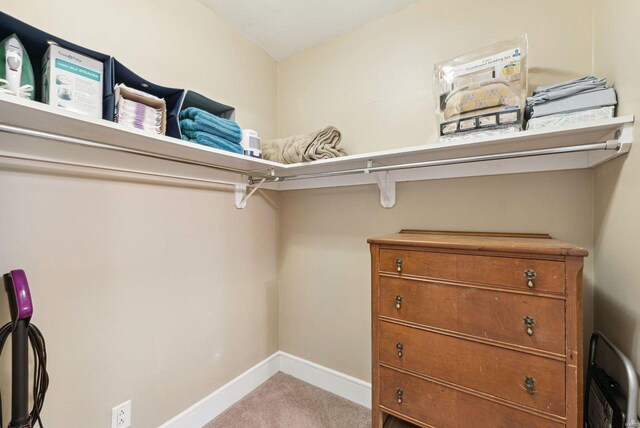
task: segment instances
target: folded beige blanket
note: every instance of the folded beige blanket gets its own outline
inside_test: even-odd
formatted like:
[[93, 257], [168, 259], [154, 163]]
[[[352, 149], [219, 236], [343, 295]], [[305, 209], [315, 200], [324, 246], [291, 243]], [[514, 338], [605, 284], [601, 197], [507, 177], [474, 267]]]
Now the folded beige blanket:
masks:
[[308, 135], [298, 135], [264, 142], [262, 148], [263, 158], [269, 160], [287, 164], [312, 161], [321, 159], [325, 159], [343, 156], [347, 154], [343, 149], [338, 147], [341, 141], [341, 134], [339, 130], [331, 125], [321, 130]]

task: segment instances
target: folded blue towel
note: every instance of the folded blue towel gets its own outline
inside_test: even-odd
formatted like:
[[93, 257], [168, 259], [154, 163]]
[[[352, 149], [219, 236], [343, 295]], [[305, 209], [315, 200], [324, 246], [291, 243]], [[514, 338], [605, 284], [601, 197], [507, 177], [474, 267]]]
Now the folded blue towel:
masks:
[[194, 107], [190, 107], [180, 112], [179, 116], [181, 129], [186, 134], [200, 131], [209, 133], [223, 138], [233, 143], [239, 144], [242, 138], [242, 133], [241, 129], [236, 122], [216, 116], [203, 110]]
[[204, 132], [196, 131], [192, 133], [192, 137], [182, 135], [182, 140], [188, 141], [206, 146], [239, 154], [243, 153], [242, 147], [238, 144], [233, 143], [223, 138]]
[[182, 133], [193, 139], [193, 133], [198, 132], [205, 132], [225, 139], [232, 143], [240, 144], [242, 136], [240, 128], [234, 129], [225, 128], [217, 125], [207, 119], [193, 120], [189, 118], [180, 120], [180, 126]]
[[197, 123], [203, 123], [208, 124], [211, 126], [232, 132], [236, 132], [241, 129], [236, 122], [227, 119], [221, 118], [207, 112], [201, 110], [196, 112], [196, 114], [185, 114], [185, 112], [190, 113], [188, 109], [180, 113], [179, 120], [191, 120]]
[[219, 126], [223, 127], [227, 127], [231, 129], [235, 129], [239, 127], [235, 121], [219, 117], [213, 114], [201, 109], [193, 107], [189, 107], [179, 112], [179, 119], [190, 119], [198, 121], [202, 120], [206, 120], [215, 121]]

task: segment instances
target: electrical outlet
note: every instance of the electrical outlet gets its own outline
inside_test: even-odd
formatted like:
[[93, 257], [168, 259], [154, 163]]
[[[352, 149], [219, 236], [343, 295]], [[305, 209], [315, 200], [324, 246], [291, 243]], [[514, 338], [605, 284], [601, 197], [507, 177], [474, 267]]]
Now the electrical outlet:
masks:
[[131, 428], [131, 400], [130, 400], [112, 408], [112, 424], [111, 428]]

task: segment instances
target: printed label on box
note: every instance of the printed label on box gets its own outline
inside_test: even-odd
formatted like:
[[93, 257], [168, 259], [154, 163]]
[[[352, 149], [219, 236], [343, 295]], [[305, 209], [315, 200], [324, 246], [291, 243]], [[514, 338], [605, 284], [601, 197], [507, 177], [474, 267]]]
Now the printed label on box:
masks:
[[63, 48], [56, 45], [51, 45], [43, 58], [43, 102], [71, 111], [102, 119], [103, 89], [103, 63], [97, 60]]

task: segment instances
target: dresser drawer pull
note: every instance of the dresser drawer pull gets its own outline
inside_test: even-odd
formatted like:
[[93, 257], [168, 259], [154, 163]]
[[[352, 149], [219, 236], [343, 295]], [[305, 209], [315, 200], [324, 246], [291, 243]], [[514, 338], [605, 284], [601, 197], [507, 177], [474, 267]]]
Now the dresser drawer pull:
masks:
[[524, 272], [524, 276], [525, 276], [527, 280], [527, 284], [528, 288], [533, 289], [535, 285], [534, 280], [536, 276], [536, 272], [533, 269], [529, 269]]
[[535, 386], [536, 382], [534, 378], [527, 376], [524, 380], [524, 384], [529, 394], [532, 395], [535, 393]]
[[403, 300], [403, 296], [399, 295], [398, 294], [395, 298], [396, 303], [395, 305], [396, 309], [400, 309]]
[[399, 341], [396, 345], [397, 353], [398, 357], [401, 358], [403, 357], [403, 351], [404, 345], [400, 342]]
[[402, 404], [403, 390], [401, 388], [397, 388], [396, 391], [396, 395], [398, 404]]
[[535, 319], [532, 317], [527, 316], [523, 318], [523, 321], [526, 327], [526, 331], [529, 336], [533, 336], [534, 332], [533, 327], [535, 323]]
[[398, 273], [401, 273], [402, 271], [403, 259], [401, 258], [397, 258], [395, 262], [396, 264], [396, 269]]

